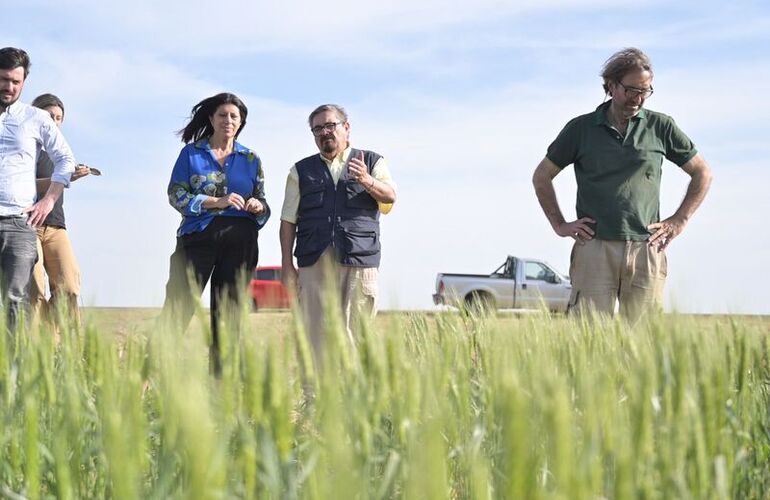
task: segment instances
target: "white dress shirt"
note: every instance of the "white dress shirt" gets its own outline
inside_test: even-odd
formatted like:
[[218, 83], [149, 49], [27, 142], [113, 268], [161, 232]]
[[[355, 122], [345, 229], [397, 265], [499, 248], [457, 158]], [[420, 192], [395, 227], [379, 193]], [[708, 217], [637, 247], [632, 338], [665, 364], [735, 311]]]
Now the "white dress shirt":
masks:
[[71, 149], [48, 113], [42, 110], [17, 101], [0, 114], [0, 216], [21, 215], [23, 210], [36, 202], [36, 163], [39, 150], [44, 149], [54, 163], [54, 170], [50, 180], [69, 186], [71, 174], [75, 171], [76, 163]]

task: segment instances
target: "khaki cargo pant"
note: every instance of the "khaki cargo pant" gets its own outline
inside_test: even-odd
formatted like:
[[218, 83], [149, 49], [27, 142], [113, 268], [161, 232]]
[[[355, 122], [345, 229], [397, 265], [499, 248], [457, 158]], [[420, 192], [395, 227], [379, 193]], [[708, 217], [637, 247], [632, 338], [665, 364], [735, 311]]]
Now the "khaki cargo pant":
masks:
[[[316, 361], [321, 363], [323, 346], [329, 321], [324, 312], [325, 297], [332, 292], [337, 296], [347, 336], [353, 346], [357, 344], [353, 333], [361, 316], [373, 319], [377, 312], [377, 291], [378, 269], [373, 267], [366, 268], [343, 266], [336, 263], [334, 249], [329, 247], [314, 265], [307, 267], [300, 267], [298, 271], [298, 296], [304, 317], [306, 330]], [[331, 278], [331, 283], [327, 282], [327, 277]]]
[[573, 286], [568, 309], [569, 314], [581, 314], [590, 310], [612, 316], [619, 301], [619, 313], [634, 324], [645, 312], [662, 310], [663, 292], [667, 271], [667, 261], [665, 253], [650, 247], [646, 241], [613, 241], [593, 239], [580, 244], [576, 242], [572, 251], [570, 273]]
[[[50, 226], [43, 226], [37, 229], [37, 243], [38, 259], [34, 268], [29, 290], [29, 299], [36, 313], [48, 314], [53, 312], [49, 308], [54, 309], [57, 300], [63, 299], [68, 302], [69, 310], [72, 315], [78, 316], [78, 297], [80, 293], [80, 270], [69, 238], [66, 229]], [[46, 300], [46, 273], [48, 278], [51, 294], [50, 302]]]

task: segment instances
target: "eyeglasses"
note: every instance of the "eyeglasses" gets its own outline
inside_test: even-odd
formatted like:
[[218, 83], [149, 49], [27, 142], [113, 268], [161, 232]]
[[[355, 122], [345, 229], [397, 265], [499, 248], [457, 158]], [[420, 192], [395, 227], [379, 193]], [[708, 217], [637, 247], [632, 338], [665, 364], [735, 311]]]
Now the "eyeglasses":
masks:
[[641, 89], [633, 87], [627, 86], [618, 81], [617, 83], [623, 88], [625, 92], [625, 96], [628, 98], [634, 98], [640, 96], [644, 99], [648, 98], [653, 94], [654, 90], [652, 87], [645, 89]]
[[311, 132], [312, 132], [314, 136], [319, 136], [325, 133], [333, 132], [337, 126], [342, 124], [344, 122], [329, 122], [322, 125], [318, 125], [311, 128]]

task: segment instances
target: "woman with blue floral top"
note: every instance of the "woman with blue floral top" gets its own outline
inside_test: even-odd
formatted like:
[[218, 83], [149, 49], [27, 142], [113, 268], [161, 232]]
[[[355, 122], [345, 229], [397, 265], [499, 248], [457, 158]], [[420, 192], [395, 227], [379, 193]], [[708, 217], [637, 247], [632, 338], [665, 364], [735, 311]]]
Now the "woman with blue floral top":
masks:
[[[242, 291], [246, 289], [246, 280], [258, 261], [258, 232], [268, 220], [270, 213], [264, 194], [264, 176], [260, 158], [251, 150], [235, 141], [246, 123], [247, 108], [237, 95], [222, 93], [203, 100], [193, 107], [191, 120], [180, 132], [184, 146], [173, 169], [168, 189], [169, 202], [183, 216], [178, 230], [176, 248], [170, 259], [170, 274], [166, 289], [164, 316], [171, 317], [185, 328], [194, 311], [193, 289], [200, 293], [211, 279], [211, 331], [210, 364], [213, 374], [220, 375], [221, 367], [218, 325], [222, 306], [233, 307]], [[188, 273], [193, 276], [194, 282], [188, 280]]]

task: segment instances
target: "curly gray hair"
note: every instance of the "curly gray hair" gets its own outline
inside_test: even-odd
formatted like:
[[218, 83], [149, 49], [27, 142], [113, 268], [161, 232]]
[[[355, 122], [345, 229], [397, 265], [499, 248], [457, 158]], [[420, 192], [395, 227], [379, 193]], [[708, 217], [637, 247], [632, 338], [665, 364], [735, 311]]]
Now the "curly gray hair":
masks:
[[608, 84], [611, 82], [620, 82], [624, 76], [630, 72], [637, 70], [647, 70], [652, 76], [652, 64], [650, 59], [644, 52], [637, 48], [632, 47], [625, 48], [615, 53], [607, 59], [603, 66], [602, 71], [600, 75], [603, 79], [603, 86], [605, 93], [609, 93], [609, 88]]

